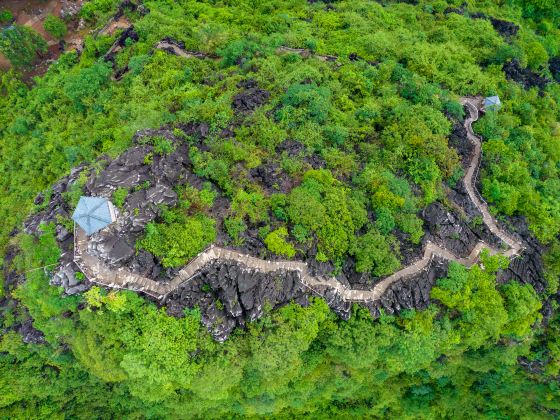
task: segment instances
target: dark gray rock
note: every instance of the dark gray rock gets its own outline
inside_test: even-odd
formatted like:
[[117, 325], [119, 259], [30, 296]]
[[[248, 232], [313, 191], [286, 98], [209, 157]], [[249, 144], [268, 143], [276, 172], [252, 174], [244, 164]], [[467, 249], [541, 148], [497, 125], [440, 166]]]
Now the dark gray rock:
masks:
[[512, 22], [499, 19], [490, 16], [490, 21], [495, 30], [505, 37], [511, 37], [516, 35], [519, 29], [519, 26]]
[[454, 120], [453, 125], [452, 131], [449, 137], [449, 145], [456, 149], [461, 159], [464, 168], [466, 169], [471, 162], [474, 150], [474, 145], [467, 138], [467, 131], [463, 124], [463, 122]]
[[251, 170], [250, 174], [253, 180], [254, 180], [263, 186], [269, 193], [278, 192], [288, 193], [293, 188], [295, 183], [293, 179], [285, 172], [283, 170], [277, 162], [265, 162], [260, 166]]
[[31, 318], [21, 323], [16, 330], [21, 336], [24, 343], [29, 344], [45, 344], [46, 342], [44, 334], [38, 330], [33, 327], [33, 321]]
[[61, 265], [51, 278], [50, 283], [51, 285], [56, 286], [63, 287], [65, 294], [70, 295], [81, 293], [89, 289], [93, 285], [86, 279], [79, 280], [76, 276], [80, 271], [73, 261], [73, 254], [66, 253], [62, 257]]
[[435, 257], [424, 270], [413, 276], [397, 281], [390, 286], [382, 297], [378, 302], [364, 304], [364, 306], [368, 307], [374, 316], [379, 316], [382, 312], [389, 315], [397, 314], [404, 310], [417, 309], [423, 309], [427, 307], [430, 302], [430, 292], [437, 279], [447, 276], [447, 261]]
[[[181, 316], [184, 309], [198, 306], [202, 313], [203, 321], [216, 339], [222, 341], [226, 339], [235, 327], [242, 327], [247, 322], [252, 321], [262, 316], [266, 305], [276, 308], [293, 300], [306, 305], [309, 294], [301, 282], [297, 272], [275, 272], [266, 274], [248, 269], [244, 266], [233, 262], [218, 263], [214, 262], [207, 265], [197, 277], [189, 281], [168, 296], [165, 303], [168, 313], [177, 316]], [[344, 314], [349, 314], [349, 305], [338, 301], [336, 306]]]
[[525, 248], [521, 255], [511, 260], [508, 269], [498, 273], [497, 280], [502, 283], [514, 280], [518, 281], [524, 284], [531, 284], [537, 293], [542, 293], [546, 291], [547, 283], [544, 274], [544, 267], [541, 255], [545, 252], [545, 248], [531, 233], [528, 227], [528, 223], [524, 217], [510, 217], [508, 222], [522, 239]]
[[557, 57], [552, 57], [549, 61], [549, 68], [554, 78], [557, 82], [560, 82], [560, 56], [555, 56]]
[[463, 257], [468, 256], [479, 240], [474, 231], [467, 225], [466, 221], [462, 220], [453, 212], [444, 208], [442, 204], [438, 202], [434, 202], [425, 209], [422, 214], [427, 230], [427, 238], [449, 250], [459, 257]]
[[[70, 174], [52, 186], [48, 203], [44, 203], [45, 198], [45, 194], [41, 193], [35, 198], [35, 204], [43, 206], [43, 209], [34, 214], [30, 215], [24, 222], [24, 232], [38, 236], [42, 233], [39, 227], [41, 224], [58, 223], [60, 218], [64, 219], [69, 217], [72, 210], [65, 200], [63, 194], [69, 190], [77, 181], [81, 173], [85, 170], [85, 166], [81, 165], [72, 170]], [[62, 229], [67, 230], [59, 225], [57, 228], [57, 235], [61, 235], [61, 242], [68, 238]]]
[[246, 88], [242, 91], [233, 97], [232, 107], [235, 111], [248, 113], [254, 110], [267, 102], [270, 96], [270, 92], [259, 88], [257, 82], [252, 80], [243, 82], [238, 86]]
[[506, 63], [502, 67], [507, 79], [512, 80], [522, 85], [526, 90], [536, 86], [542, 91], [550, 81], [550, 80], [527, 68], [522, 67], [520, 63], [516, 58]]

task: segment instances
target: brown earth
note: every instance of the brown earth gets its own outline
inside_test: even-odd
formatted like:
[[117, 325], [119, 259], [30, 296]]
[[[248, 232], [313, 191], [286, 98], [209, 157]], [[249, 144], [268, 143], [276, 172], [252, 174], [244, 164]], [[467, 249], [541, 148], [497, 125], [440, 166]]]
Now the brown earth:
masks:
[[[59, 45], [59, 41], [50, 36], [44, 29], [43, 25], [46, 17], [51, 14], [59, 17], [63, 17], [63, 6], [73, 5], [80, 6], [84, 0], [7, 0], [2, 2], [0, 9], [7, 9], [13, 14], [15, 23], [29, 27], [36, 31], [47, 41], [48, 47], [48, 52], [41, 57], [34, 68], [24, 73], [24, 79], [29, 80], [34, 76], [42, 74], [48, 69], [48, 65], [52, 60], [56, 60], [63, 50]], [[77, 17], [70, 19], [65, 19], [68, 29], [68, 31], [64, 39], [69, 49], [73, 49], [79, 46], [86, 31], [80, 27]], [[0, 54], [0, 70], [7, 70], [11, 67], [10, 63], [4, 56]]]

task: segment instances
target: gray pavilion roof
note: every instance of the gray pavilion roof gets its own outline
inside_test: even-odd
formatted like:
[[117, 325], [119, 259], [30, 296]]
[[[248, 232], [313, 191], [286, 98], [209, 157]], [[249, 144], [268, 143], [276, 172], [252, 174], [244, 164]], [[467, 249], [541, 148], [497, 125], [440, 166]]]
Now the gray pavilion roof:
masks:
[[101, 197], [90, 197], [82, 196], [79, 201], [71, 218], [85, 231], [87, 235], [91, 235], [96, 232], [104, 228], [116, 220], [115, 210], [112, 204], [108, 199]]
[[499, 109], [501, 106], [501, 102], [498, 96], [489, 96], [491, 97], [486, 97], [484, 100], [484, 108], [491, 109]]

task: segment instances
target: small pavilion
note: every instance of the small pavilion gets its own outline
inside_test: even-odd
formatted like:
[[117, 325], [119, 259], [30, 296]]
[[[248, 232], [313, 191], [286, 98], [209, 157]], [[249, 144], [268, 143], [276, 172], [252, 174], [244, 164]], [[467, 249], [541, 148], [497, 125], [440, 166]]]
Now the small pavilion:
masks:
[[112, 203], [107, 198], [101, 197], [90, 197], [82, 196], [79, 201], [73, 214], [72, 218], [83, 230], [89, 236], [105, 228], [116, 220], [116, 211]]
[[483, 107], [485, 111], [499, 111], [501, 108], [501, 102], [498, 96], [489, 96], [491, 97], [486, 97], [483, 102]]

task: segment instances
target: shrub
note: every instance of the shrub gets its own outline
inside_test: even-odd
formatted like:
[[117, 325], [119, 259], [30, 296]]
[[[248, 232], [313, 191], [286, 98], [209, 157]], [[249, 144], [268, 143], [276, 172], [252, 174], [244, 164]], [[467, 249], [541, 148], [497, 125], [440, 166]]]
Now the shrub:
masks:
[[278, 255], [282, 255], [290, 258], [295, 256], [296, 251], [293, 245], [287, 242], [286, 239], [288, 235], [287, 227], [281, 227], [267, 235], [264, 241], [268, 249], [272, 252]]
[[108, 15], [114, 8], [118, 2], [113, 0], [89, 0], [91, 1], [84, 2], [84, 4], [80, 11], [80, 16], [87, 20], [87, 21], [102, 20], [103, 17]]
[[277, 117], [282, 120], [298, 123], [303, 123], [310, 119], [318, 124], [322, 124], [327, 120], [331, 104], [331, 91], [326, 87], [320, 87], [314, 84], [294, 84], [289, 87], [282, 98], [283, 108], [278, 112]]
[[78, 73], [70, 75], [64, 83], [63, 90], [67, 97], [71, 100], [78, 111], [85, 111], [87, 107], [93, 105], [99, 97], [100, 93], [109, 81], [112, 70], [109, 64], [105, 63], [97, 63], [90, 67], [81, 69]]
[[218, 54], [222, 57], [222, 66], [227, 67], [235, 65], [241, 65], [252, 58], [259, 50], [259, 46], [254, 42], [247, 40], [235, 40], [227, 45], [225, 48], [218, 50]]
[[37, 56], [39, 52], [43, 53], [47, 51], [47, 44], [43, 38], [36, 32], [32, 29], [21, 25], [13, 25], [0, 30], [0, 51], [11, 63], [15, 68], [29, 68]]
[[152, 142], [154, 146], [154, 152], [159, 155], [166, 155], [170, 154], [174, 151], [175, 147], [173, 143], [173, 142], [162, 136], [157, 136], [153, 138]]
[[231, 207], [232, 212], [239, 218], [243, 219], [247, 217], [251, 223], [259, 223], [268, 219], [268, 210], [269, 206], [268, 201], [261, 193], [255, 192], [248, 193], [243, 190], [238, 190], [232, 202]]
[[45, 19], [43, 24], [45, 31], [55, 39], [60, 39], [64, 37], [67, 33], [67, 29], [66, 25], [63, 20], [53, 15], [48, 15]]
[[400, 265], [398, 257], [399, 251], [396, 240], [392, 237], [386, 238], [374, 228], [368, 231], [365, 235], [360, 236], [357, 240], [356, 247], [354, 251], [354, 255], [356, 260], [356, 272], [370, 272], [376, 276], [384, 276], [390, 274], [396, 270]]
[[[303, 183], [291, 191], [288, 197], [287, 214], [294, 225], [299, 225], [307, 231], [315, 234], [318, 240], [318, 249], [317, 258], [323, 260], [329, 260], [339, 263], [351, 247], [355, 239], [355, 232], [365, 224], [367, 216], [363, 203], [359, 202], [351, 193], [349, 189], [336, 180], [328, 170], [312, 170], [305, 173]], [[305, 238], [301, 234], [300, 239]]]
[[175, 267], [183, 265], [191, 258], [195, 256], [216, 239], [216, 234], [215, 221], [203, 215], [185, 218], [183, 222], [175, 222], [167, 225], [152, 223], [148, 224], [145, 237], [138, 242], [138, 247], [143, 248], [159, 258], [164, 267]]
[[384, 207], [380, 207], [377, 211], [377, 219], [375, 223], [376, 227], [381, 233], [386, 234], [393, 230], [395, 227], [395, 221], [390, 209]]
[[247, 228], [247, 226], [243, 220], [239, 218], [233, 217], [224, 219], [224, 226], [228, 234], [233, 240], [235, 245], [240, 245], [243, 241], [239, 238], [240, 234], [244, 232]]
[[126, 198], [128, 195], [128, 190], [125, 188], [120, 187], [122, 188], [118, 188], [113, 192], [112, 197], [112, 201], [117, 207], [122, 209], [124, 205]]
[[13, 19], [13, 15], [10, 10], [5, 9], [1, 11], [0, 12], [0, 24], [3, 24], [11, 22]]

